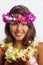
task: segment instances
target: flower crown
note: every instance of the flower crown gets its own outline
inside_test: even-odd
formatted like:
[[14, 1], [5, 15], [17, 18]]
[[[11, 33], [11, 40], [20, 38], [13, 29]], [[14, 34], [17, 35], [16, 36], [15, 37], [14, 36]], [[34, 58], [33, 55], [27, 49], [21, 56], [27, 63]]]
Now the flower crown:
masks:
[[36, 16], [35, 17], [33, 13], [32, 15], [31, 11], [30, 13], [24, 13], [26, 14], [16, 16], [12, 14], [11, 16], [9, 13], [5, 14], [2, 15], [3, 21], [6, 23], [15, 22], [19, 22], [20, 23], [25, 21], [26, 22], [31, 23], [35, 20]]

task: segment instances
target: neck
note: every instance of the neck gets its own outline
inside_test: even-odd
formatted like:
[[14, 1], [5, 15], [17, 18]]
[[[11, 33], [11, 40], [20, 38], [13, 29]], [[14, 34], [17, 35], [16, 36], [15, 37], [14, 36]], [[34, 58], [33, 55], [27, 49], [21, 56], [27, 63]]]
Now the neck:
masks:
[[14, 47], [22, 49], [20, 48], [24, 48], [23, 47], [22, 41], [20, 41], [16, 40], [14, 46]]
[[23, 42], [20, 40], [21, 41], [18, 40], [17, 40], [14, 42], [19, 44]]

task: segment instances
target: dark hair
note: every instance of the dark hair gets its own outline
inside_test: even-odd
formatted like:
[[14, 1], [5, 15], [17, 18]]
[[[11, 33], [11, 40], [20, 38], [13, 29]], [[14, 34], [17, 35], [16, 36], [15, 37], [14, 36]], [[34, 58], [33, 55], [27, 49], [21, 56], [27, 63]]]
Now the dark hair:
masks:
[[[28, 28], [29, 26], [29, 31], [23, 40], [24, 41], [22, 41], [25, 46], [27, 46], [29, 44], [29, 40], [32, 41], [33, 41], [35, 36], [36, 36], [36, 31], [34, 26], [33, 23], [27, 23]], [[16, 5], [18, 6], [14, 6], [9, 12], [10, 15], [19, 13], [19, 14], [23, 15], [22, 14], [26, 13], [30, 13], [30, 10], [26, 7], [22, 5]], [[11, 42], [12, 40], [12, 43], [14, 39], [10, 33], [9, 27], [9, 23], [8, 22], [5, 26], [5, 32], [7, 36], [6, 41], [7, 42]]]

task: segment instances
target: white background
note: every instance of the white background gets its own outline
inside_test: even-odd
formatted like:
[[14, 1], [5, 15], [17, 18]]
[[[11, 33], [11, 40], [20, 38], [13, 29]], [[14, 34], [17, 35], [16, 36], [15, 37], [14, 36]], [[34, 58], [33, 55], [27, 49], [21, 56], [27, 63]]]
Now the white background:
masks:
[[2, 21], [2, 15], [3, 13], [7, 13], [13, 6], [18, 5], [23, 5], [27, 6], [30, 10], [30, 11], [34, 13], [36, 17], [36, 19], [34, 23], [36, 29], [36, 33], [38, 34], [36, 34], [39, 40], [39, 41], [43, 41], [43, 0], [0, 0], [0, 41], [4, 39], [5, 37], [4, 27], [5, 25]]

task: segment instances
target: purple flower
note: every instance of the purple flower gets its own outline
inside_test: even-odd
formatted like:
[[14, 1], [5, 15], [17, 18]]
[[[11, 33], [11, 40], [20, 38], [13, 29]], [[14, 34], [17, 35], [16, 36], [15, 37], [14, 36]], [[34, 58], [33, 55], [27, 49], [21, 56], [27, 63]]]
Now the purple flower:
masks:
[[32, 23], [35, 19], [37, 17], [33, 16], [35, 15], [31, 13], [27, 13], [23, 16], [25, 16], [25, 20], [30, 23]]
[[7, 23], [8, 23], [9, 19], [8, 21], [9, 16], [8, 12], [7, 14], [3, 14], [2, 17], [4, 22]]

